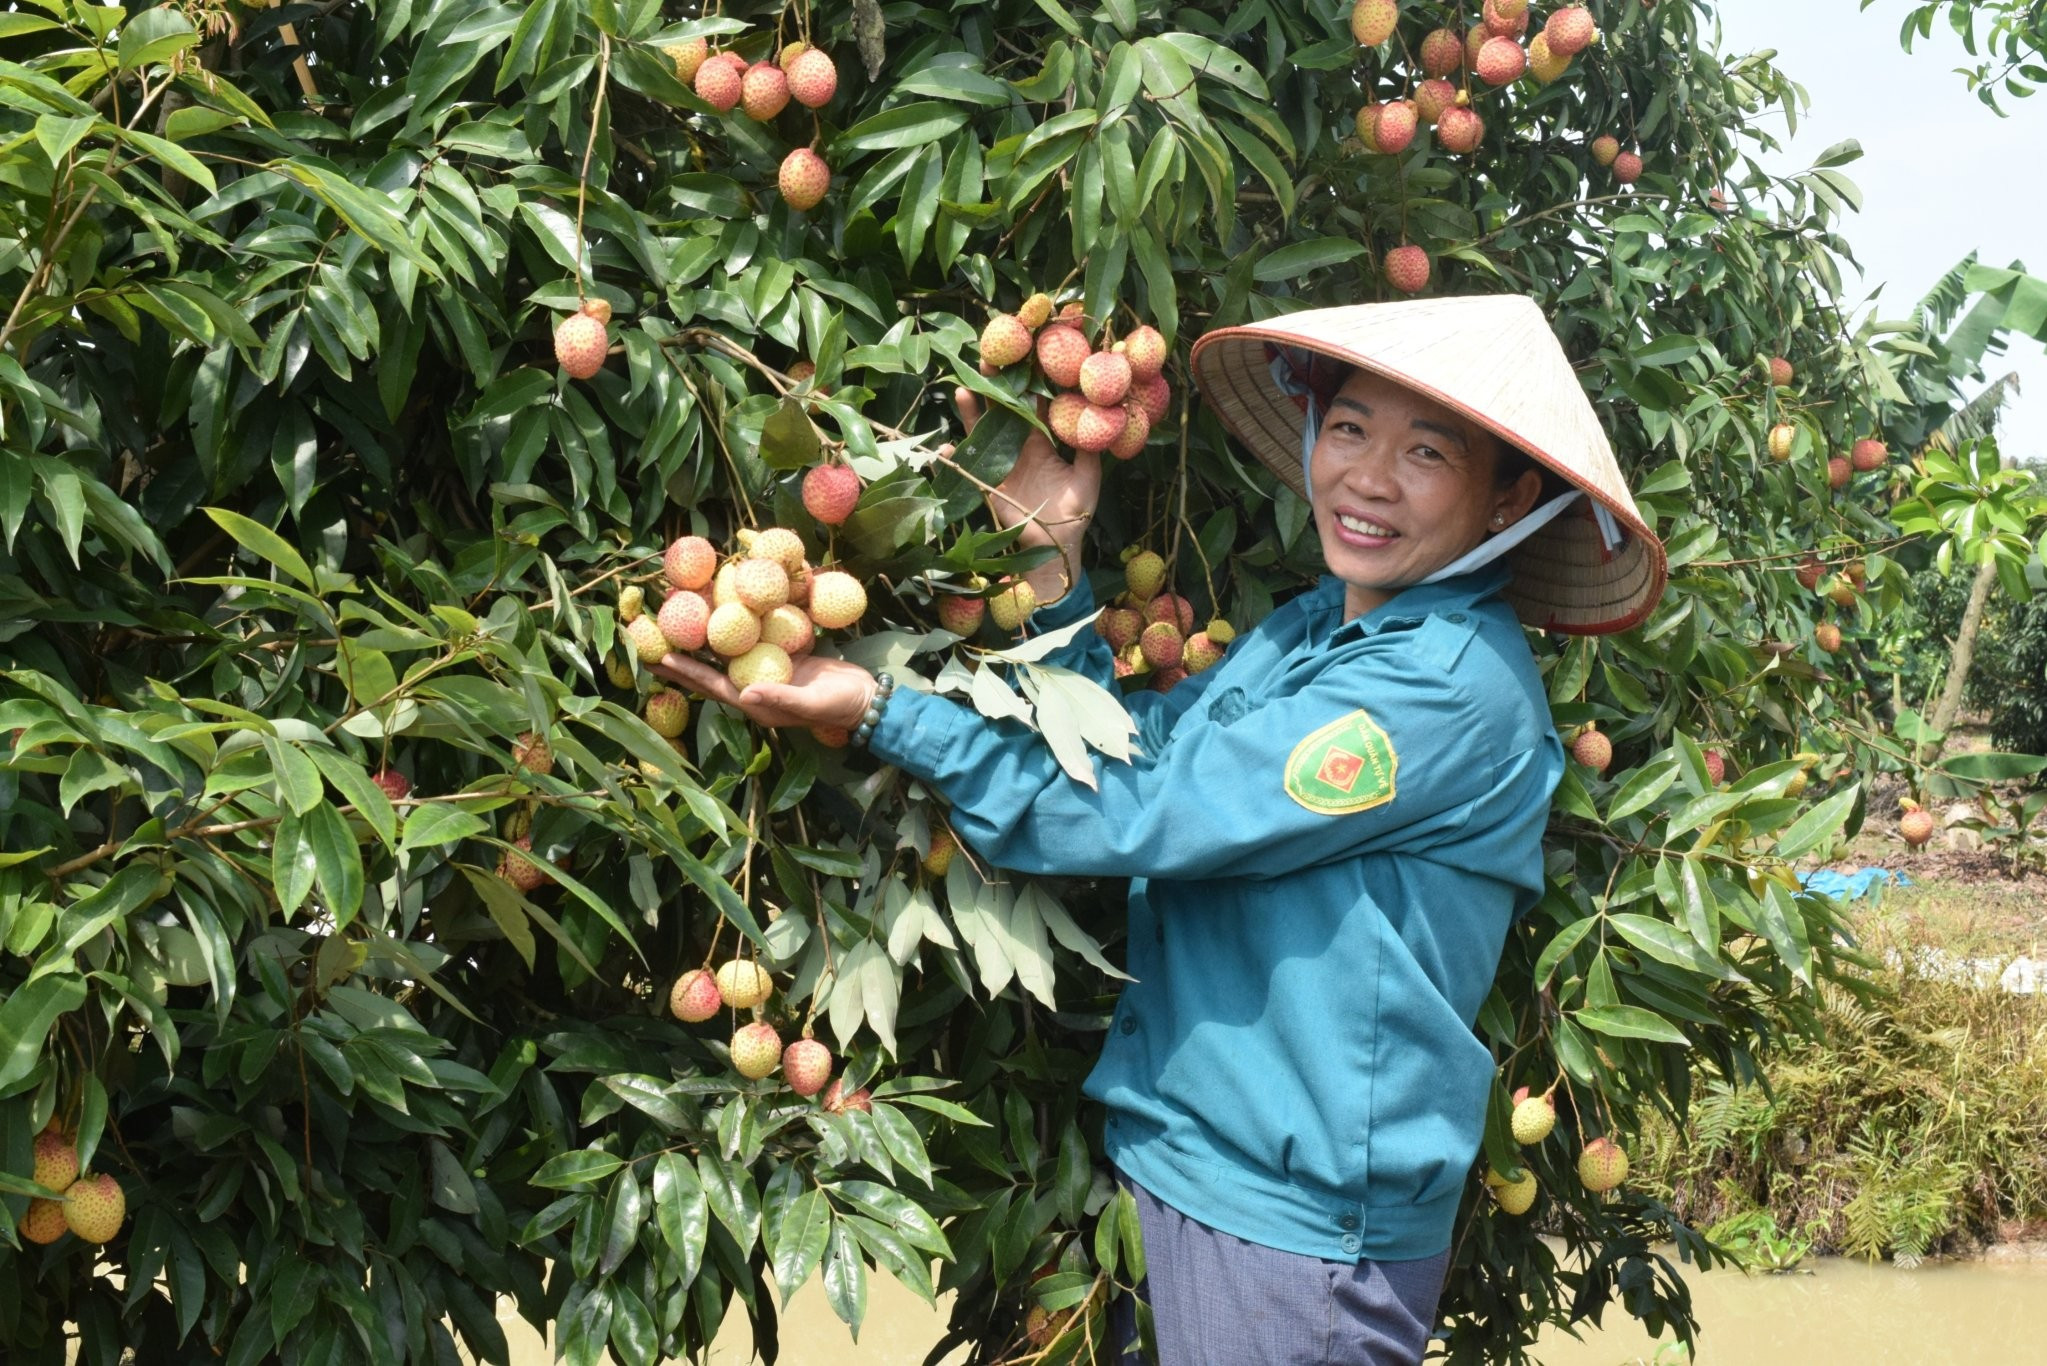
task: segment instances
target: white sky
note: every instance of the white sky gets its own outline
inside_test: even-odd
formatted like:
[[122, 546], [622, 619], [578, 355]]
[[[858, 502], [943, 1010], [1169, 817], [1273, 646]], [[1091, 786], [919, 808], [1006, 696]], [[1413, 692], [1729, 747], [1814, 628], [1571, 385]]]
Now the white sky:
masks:
[[[2042, 175], [2043, 138], [2047, 138], [2047, 89], [2022, 100], [2002, 99], [2003, 119], [1979, 102], [1953, 68], [1971, 63], [1957, 36], [1942, 23], [1907, 56], [1897, 38], [1911, 0], [1877, 0], [1864, 12], [1856, 0], [1719, 0], [1726, 52], [1777, 49], [1777, 66], [1809, 91], [1812, 106], [1782, 153], [1760, 158], [1777, 175], [1805, 169], [1826, 147], [1851, 136], [1863, 145], [1864, 158], [1841, 168], [1864, 192], [1864, 212], [1849, 216], [1839, 229], [1865, 271], [1861, 280], [1844, 270], [1846, 303], [1860, 305], [1881, 287], [1880, 317], [1903, 317], [1943, 273], [1974, 248], [1985, 265], [2008, 266], [2023, 260], [2034, 275], [2047, 275], [2047, 178]], [[2018, 371], [2022, 394], [2005, 409], [1998, 436], [2005, 457], [2016, 462], [2047, 462], [2047, 350], [2029, 338], [2008, 338], [2006, 355], [1985, 358], [1986, 381]], [[1771, 129], [1783, 141], [1781, 116]]]

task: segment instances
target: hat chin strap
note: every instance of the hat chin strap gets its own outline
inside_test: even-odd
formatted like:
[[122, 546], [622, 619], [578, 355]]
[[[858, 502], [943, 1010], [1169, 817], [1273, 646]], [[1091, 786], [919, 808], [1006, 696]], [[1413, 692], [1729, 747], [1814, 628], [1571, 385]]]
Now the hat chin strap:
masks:
[[[1468, 553], [1418, 582], [1432, 583], [1477, 569], [1498, 559], [1528, 539], [1586, 494], [1576, 487], [1555, 497], [1497, 534], [1490, 535]], [[1318, 439], [1322, 415], [1311, 387], [1299, 381], [1284, 349], [1270, 361], [1270, 374], [1283, 393], [1302, 399], [1305, 405], [1300, 448], [1303, 487], [1312, 491], [1311, 466], [1313, 449]], [[1589, 500], [1606, 551], [1615, 552], [1626, 542], [1627, 534], [1611, 511], [1597, 500]]]

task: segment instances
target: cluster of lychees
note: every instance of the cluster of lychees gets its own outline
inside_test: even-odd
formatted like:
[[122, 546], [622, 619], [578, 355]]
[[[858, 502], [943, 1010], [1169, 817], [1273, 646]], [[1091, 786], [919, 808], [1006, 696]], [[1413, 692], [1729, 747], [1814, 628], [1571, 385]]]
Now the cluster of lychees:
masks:
[[105, 1244], [117, 1234], [126, 1214], [125, 1192], [113, 1176], [103, 1173], [81, 1175], [79, 1156], [74, 1144], [53, 1125], [34, 1139], [32, 1179], [37, 1186], [62, 1193], [60, 1198], [33, 1197], [16, 1228], [25, 1241], [41, 1245], [53, 1244], [68, 1231], [92, 1244]]
[[1190, 600], [1166, 590], [1167, 571], [1163, 558], [1152, 550], [1133, 550], [1125, 560], [1126, 593], [1098, 613], [1095, 628], [1115, 652], [1115, 671], [1118, 678], [1149, 675], [1152, 688], [1165, 693], [1191, 675], [1218, 664], [1236, 632], [1224, 618], [1214, 618], [1200, 631], [1194, 631], [1194, 608]]
[[[1610, 1138], [1596, 1137], [1584, 1143], [1577, 1164], [1581, 1184], [1596, 1194], [1615, 1189], [1625, 1180], [1630, 1163], [1624, 1150]], [[1516, 1089], [1509, 1127], [1517, 1144], [1524, 1146], [1540, 1143], [1553, 1131], [1557, 1113], [1548, 1093], [1534, 1094], [1525, 1086]], [[1538, 1190], [1534, 1171], [1524, 1167], [1519, 1178], [1512, 1181], [1494, 1169], [1487, 1172], [1486, 1181], [1503, 1211], [1514, 1216], [1524, 1214], [1532, 1207]]]
[[694, 535], [679, 537], [666, 548], [662, 569], [670, 590], [656, 613], [642, 612], [624, 624], [627, 641], [644, 665], [658, 663], [667, 653], [709, 650], [724, 660], [728, 677], [741, 689], [755, 682], [787, 683], [793, 675], [793, 661], [813, 648], [817, 631], [852, 627], [867, 610], [866, 592], [859, 580], [843, 570], [811, 567], [801, 536], [786, 527], [739, 531], [739, 552], [723, 559], [708, 539]]
[[[800, 41], [784, 45], [774, 61], [749, 61], [731, 48], [712, 53], [706, 39], [699, 37], [663, 49], [673, 62], [678, 79], [691, 86], [698, 97], [723, 114], [738, 108], [757, 122], [772, 121], [793, 101], [815, 111], [829, 103], [837, 90], [838, 74], [832, 59], [823, 50]], [[808, 211], [822, 201], [831, 184], [830, 168], [812, 147], [799, 147], [787, 154], [780, 167], [778, 184], [785, 201], [798, 211]]]
[[[1433, 127], [1437, 145], [1454, 156], [1475, 152], [1484, 138], [1485, 121], [1472, 105], [1470, 74], [1492, 87], [1505, 87], [1527, 75], [1546, 86], [1566, 75], [1575, 57], [1598, 38], [1598, 30], [1587, 7], [1575, 4], [1556, 9], [1523, 48], [1531, 23], [1530, 0], [1484, 0], [1479, 20], [1461, 37], [1453, 28], [1436, 28], [1423, 38], [1419, 52], [1422, 80], [1404, 97], [1366, 105], [1356, 116], [1356, 135], [1368, 151], [1392, 156], [1406, 151], [1423, 127]], [[1351, 33], [1362, 48], [1377, 49], [1392, 39], [1400, 18], [1398, 0], [1357, 0], [1350, 13]], [[1381, 265], [1386, 282], [1401, 293], [1417, 293], [1428, 285], [1433, 264], [1425, 249], [1405, 243], [1386, 252]], [[1593, 156], [1625, 186], [1639, 177], [1643, 166], [1638, 153], [1622, 151], [1616, 139], [1601, 136], [1590, 145]], [[1451, 78], [1465, 77], [1462, 87]]]
[[980, 333], [981, 371], [991, 375], [1034, 358], [1038, 371], [1054, 391], [1045, 419], [1056, 438], [1078, 451], [1109, 454], [1123, 460], [1135, 457], [1170, 409], [1171, 389], [1163, 374], [1168, 349], [1163, 335], [1146, 323], [1099, 351], [1090, 340], [1082, 305], [1071, 302], [1054, 319], [1052, 299], [1041, 292], [1029, 297], [1015, 314], [995, 314]]
[[821, 1104], [830, 1112], [871, 1111], [870, 1094], [864, 1089], [847, 1092], [837, 1080], [829, 1086], [834, 1059], [828, 1047], [809, 1036], [807, 1029], [803, 1036], [785, 1047], [775, 1026], [759, 1018], [759, 1010], [773, 994], [773, 980], [766, 969], [752, 960], [732, 959], [716, 969], [698, 968], [683, 973], [672, 986], [668, 1008], [677, 1019], [691, 1023], [707, 1021], [726, 1008], [752, 1010], [755, 1018], [735, 1029], [728, 1049], [733, 1069], [749, 1080], [763, 1079], [779, 1067], [789, 1088], [806, 1098], [825, 1091]]

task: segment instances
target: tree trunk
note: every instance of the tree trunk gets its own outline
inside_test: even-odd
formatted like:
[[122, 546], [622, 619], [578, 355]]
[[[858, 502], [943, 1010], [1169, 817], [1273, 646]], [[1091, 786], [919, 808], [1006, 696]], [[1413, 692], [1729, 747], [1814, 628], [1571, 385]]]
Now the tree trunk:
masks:
[[[1987, 559], [1979, 568], [1959, 627], [1943, 689], [1929, 722], [1933, 732], [1943, 737], [1952, 725], [1960, 708], [1989, 594], [1996, 578], [1995, 562]], [[1922, 767], [1936, 761], [1944, 744], [1944, 739], [1929, 739], [1921, 742], [1916, 756]]]

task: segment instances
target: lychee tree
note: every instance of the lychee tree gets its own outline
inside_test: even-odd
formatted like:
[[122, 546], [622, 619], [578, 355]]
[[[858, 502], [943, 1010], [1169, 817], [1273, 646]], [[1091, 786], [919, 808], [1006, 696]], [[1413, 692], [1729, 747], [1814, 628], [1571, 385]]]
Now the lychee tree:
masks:
[[[39, 3], [0, 19], [18, 61], [0, 63], [0, 224], [0, 1055], [1, 1340], [10, 1360], [144, 1360], [505, 1360], [493, 1297], [506, 1294], [576, 1362], [698, 1356], [736, 1301], [770, 1357], [785, 1296], [809, 1278], [857, 1326], [874, 1269], [952, 1301], [954, 1334], [992, 1361], [1028, 1339], [1084, 1359], [1136, 1254], [1134, 1215], [1096, 1167], [1096, 1120], [1077, 1096], [1117, 986], [1119, 887], [1006, 877], [951, 840], [939, 797], [824, 735], [765, 731], [659, 687], [645, 662], [712, 624], [668, 592], [781, 527], [800, 545], [781, 592], [844, 573], [864, 604], [822, 643], [1036, 728], [1075, 773], [1128, 751], [1122, 708], [1041, 659], [1054, 635], [1009, 631], [1032, 560], [982, 509], [1051, 385], [1032, 361], [984, 366], [990, 318], [1077, 329], [1090, 354], [1155, 327], [1166, 385], [1092, 530], [1099, 598], [1125, 593], [1124, 551], [1158, 622], [1251, 624], [1317, 570], [1306, 507], [1252, 468], [1186, 390], [1186, 348], [1209, 327], [1411, 289], [1530, 292], [1555, 319], [1674, 567], [1670, 592], [1642, 629], [1605, 640], [1534, 639], [1563, 734], [1598, 728], [1609, 763], [1566, 776], [1551, 833], [1549, 894], [1517, 930], [1478, 1026], [1502, 1067], [1444, 1302], [1453, 1360], [1519, 1360], [1539, 1327], [1627, 1311], [1690, 1332], [1691, 1306], [1661, 1239], [1713, 1256], [1669, 1209], [1615, 1181], [1644, 1110], [1685, 1113], [1693, 1067], [1744, 1080], [1854, 959], [1833, 906], [1801, 891], [1792, 866], [1860, 821], [1859, 773], [1881, 758], [1853, 673], [1814, 644], [1823, 622], [1850, 646], [1881, 636], [1908, 543], [2024, 562], [2038, 519], [2026, 492], [1964, 458], [1902, 465], [1952, 397], [1940, 319], [1855, 329], [1835, 304], [1851, 146], [1780, 182], [1749, 161], [1761, 112], [1797, 96], [1767, 61], [1715, 53], [1704, 3], [1514, 9], [1472, 43], [1477, 5], [1402, 3], [1372, 48], [1334, 3], [917, 6], [402, 3], [267, 10]], [[46, 1133], [123, 1191], [126, 1221], [102, 1249], [21, 1238]], [[1522, 1089], [1555, 1115], [1524, 1148], [1509, 1120]], [[1884, 447], [1831, 488], [1826, 460], [1862, 439]], [[990, 410], [968, 439], [952, 418], [955, 385]]]

